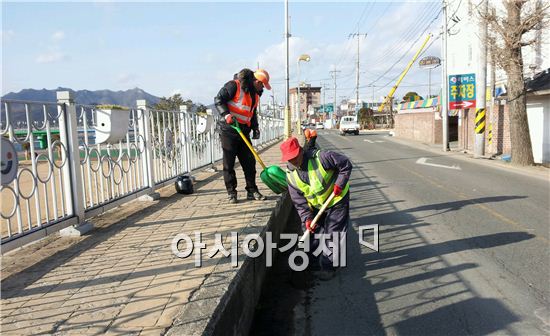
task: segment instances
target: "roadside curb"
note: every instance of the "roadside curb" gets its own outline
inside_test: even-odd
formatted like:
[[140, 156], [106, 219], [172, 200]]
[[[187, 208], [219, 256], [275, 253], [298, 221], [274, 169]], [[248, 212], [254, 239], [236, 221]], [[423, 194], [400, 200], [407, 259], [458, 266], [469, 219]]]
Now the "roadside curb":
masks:
[[[175, 318], [171, 327], [167, 330], [166, 335], [189, 335], [193, 334], [212, 335], [234, 335], [247, 334], [253, 320], [255, 308], [259, 300], [263, 283], [267, 271], [264, 248], [264, 253], [257, 258], [239, 257], [240, 268], [232, 268], [229, 262], [219, 263]], [[259, 234], [264, 242], [267, 231], [272, 232], [274, 244], [278, 242], [280, 234], [290, 219], [293, 212], [293, 207], [286, 191], [278, 200], [267, 223], [260, 220], [253, 221], [239, 234]], [[277, 250], [273, 250], [274, 256]]]

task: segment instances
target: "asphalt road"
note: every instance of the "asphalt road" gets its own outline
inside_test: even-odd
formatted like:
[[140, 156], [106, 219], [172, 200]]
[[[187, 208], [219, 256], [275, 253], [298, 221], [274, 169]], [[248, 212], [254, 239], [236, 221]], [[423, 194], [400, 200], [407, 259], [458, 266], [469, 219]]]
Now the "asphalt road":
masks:
[[[351, 183], [351, 215], [353, 228], [348, 237], [348, 265], [333, 280], [326, 282], [315, 281], [315, 285], [294, 300], [292, 322], [294, 334], [327, 335], [361, 334], [366, 335], [550, 335], [549, 299], [550, 259], [549, 237], [550, 223], [550, 185], [548, 181], [499, 169], [485, 165], [404, 145], [385, 134], [365, 134], [343, 137], [329, 130], [321, 132], [318, 142], [323, 149], [340, 151], [350, 157], [354, 165]], [[358, 243], [359, 226], [379, 224], [379, 253]], [[364, 237], [372, 241], [372, 234]]]

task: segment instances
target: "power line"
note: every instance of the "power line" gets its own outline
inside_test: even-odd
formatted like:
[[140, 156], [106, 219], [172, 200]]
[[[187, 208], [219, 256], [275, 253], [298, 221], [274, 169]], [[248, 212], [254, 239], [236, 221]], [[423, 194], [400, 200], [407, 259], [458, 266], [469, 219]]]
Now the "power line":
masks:
[[[348, 43], [348, 44], [343, 50], [341, 55], [335, 65], [335, 67], [339, 67], [344, 58], [347, 58], [348, 52], [350, 48], [351, 44]], [[359, 30], [360, 25], [367, 8], [371, 8], [374, 4], [375, 3], [370, 2], [365, 5], [365, 6], [357, 22], [353, 27], [357, 26], [357, 30]], [[369, 17], [371, 12], [373, 11], [369, 11], [367, 17], [366, 15], [365, 19]], [[356, 29], [351, 29], [354, 30]]]
[[419, 34], [418, 38], [414, 41], [406, 52], [402, 54], [402, 55], [389, 69], [376, 79], [369, 84], [374, 84], [381, 79], [381, 78], [392, 70], [412, 49], [415, 45], [425, 33], [433, 23], [439, 16], [441, 12], [441, 9], [430, 23], [429, 23], [421, 34]]
[[[430, 21], [422, 32], [418, 37], [411, 45], [408, 49], [390, 68], [377, 78], [373, 81], [366, 85], [359, 87], [361, 88], [370, 87], [374, 87], [374, 84], [383, 78], [387, 78], [384, 76], [389, 73], [412, 49], [418, 41], [426, 32], [437, 19], [441, 13], [441, 9], [439, 9], [436, 16]], [[379, 91], [386, 87], [395, 81], [399, 77], [399, 73], [396, 77], [391, 79], [387, 84], [380, 87], [381, 88], [375, 91]], [[431, 14], [428, 10], [428, 13], [420, 22], [424, 23], [429, 20], [430, 16], [433, 15], [433, 11]], [[423, 50], [421, 54], [425, 53], [437, 38], [431, 42], [427, 49]], [[413, 34], [416, 34], [420, 29], [416, 29]], [[417, 27], [422, 27], [424, 24], [418, 24]], [[437, 8], [432, 6], [432, 9]], [[404, 85], [403, 87], [408, 87]]]
[[385, 14], [391, 5], [391, 3], [388, 3], [388, 4], [384, 9], [381, 14], [380, 14], [375, 22], [371, 25], [368, 30], [366, 31], [370, 33], [371, 29], [375, 27], [376, 25]]
[[436, 4], [426, 6], [431, 8], [425, 10], [418, 20], [413, 23], [413, 27], [410, 27], [407, 31], [398, 42], [394, 44], [381, 55], [377, 58], [371, 61], [372, 64], [375, 64], [385, 60], [390, 56], [395, 54], [405, 46], [411, 38], [417, 35], [422, 28], [430, 19], [439, 10]]
[[[424, 12], [418, 21], [415, 21], [414, 26], [409, 29], [407, 33], [401, 38], [397, 44], [393, 44], [393, 47], [390, 48], [374, 62], [369, 62], [369, 64], [372, 68], [372, 63], [376, 63], [380, 60], [385, 60], [391, 55], [395, 54], [398, 50], [403, 48], [403, 46], [413, 35], [414, 37], [438, 10], [437, 3], [426, 6]], [[394, 67], [396, 63], [399, 63], [406, 54], [405, 54], [387, 71], [371, 83], [376, 82], [383, 78], [388, 78], [384, 76]], [[416, 41], [413, 42], [409, 48], [409, 52], [415, 44], [422, 36], [420, 34]], [[428, 25], [424, 31], [424, 32], [428, 29], [431, 24], [438, 17], [436, 17]], [[390, 7], [387, 5], [386, 9]], [[374, 27], [374, 24], [371, 26]]]

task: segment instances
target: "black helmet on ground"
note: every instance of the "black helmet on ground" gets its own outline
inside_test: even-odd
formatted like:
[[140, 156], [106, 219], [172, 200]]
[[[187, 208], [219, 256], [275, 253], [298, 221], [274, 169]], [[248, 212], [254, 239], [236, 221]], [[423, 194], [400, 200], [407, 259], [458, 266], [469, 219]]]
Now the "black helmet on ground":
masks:
[[191, 178], [187, 175], [181, 175], [176, 178], [175, 185], [176, 191], [181, 194], [191, 194], [194, 192], [193, 185]]

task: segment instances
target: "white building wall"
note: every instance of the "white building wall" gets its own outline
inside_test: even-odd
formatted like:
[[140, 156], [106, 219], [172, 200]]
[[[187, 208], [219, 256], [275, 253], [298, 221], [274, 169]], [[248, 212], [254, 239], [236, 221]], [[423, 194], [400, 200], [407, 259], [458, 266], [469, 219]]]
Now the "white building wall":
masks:
[[[448, 67], [448, 74], [462, 74], [475, 72], [477, 68], [477, 59], [479, 51], [478, 44], [479, 40], [477, 31], [479, 30], [478, 6], [482, 0], [464, 0], [462, 1], [448, 1], [448, 8], [447, 12], [448, 18], [449, 35], [447, 48], [449, 60]], [[541, 29], [540, 37], [535, 44], [528, 46], [522, 48], [524, 64], [524, 71], [526, 78], [532, 77], [533, 73], [542, 71], [546, 69], [550, 68], [550, 28]], [[505, 10], [502, 0], [489, 0], [489, 5], [495, 7], [497, 11], [497, 15], [505, 15]], [[497, 67], [496, 72], [496, 78], [497, 82], [506, 82], [506, 75], [504, 71]], [[525, 41], [530, 40], [536, 36], [536, 32], [534, 31], [525, 35]], [[535, 1], [531, 1], [527, 5], [532, 6]], [[490, 63], [490, 57], [487, 62]], [[490, 71], [490, 65], [487, 70]], [[491, 34], [490, 28], [488, 33]]]
[[550, 162], [550, 93], [549, 95], [539, 96], [532, 96], [528, 97], [527, 110], [530, 134], [532, 145], [534, 160], [537, 163], [546, 163]]
[[[448, 1], [448, 20], [449, 34], [447, 47], [449, 60], [447, 66], [448, 75], [476, 73], [478, 55], [480, 50], [478, 33], [479, 27], [477, 7], [482, 0], [464, 0], [462, 1]], [[543, 96], [529, 96], [527, 105], [529, 125], [535, 163], [550, 162], [550, 95]], [[545, 28], [540, 33], [540, 38], [537, 43], [522, 48], [525, 78], [531, 78], [534, 73], [550, 68], [550, 28]], [[498, 15], [506, 15], [502, 0], [489, 0], [489, 5], [495, 7]], [[496, 66], [496, 84], [506, 84], [506, 73]], [[531, 32], [525, 36], [525, 41], [535, 37], [536, 32]], [[490, 57], [488, 57], [487, 80], [490, 81]], [[535, 1], [531, 1], [528, 5], [533, 5]]]

